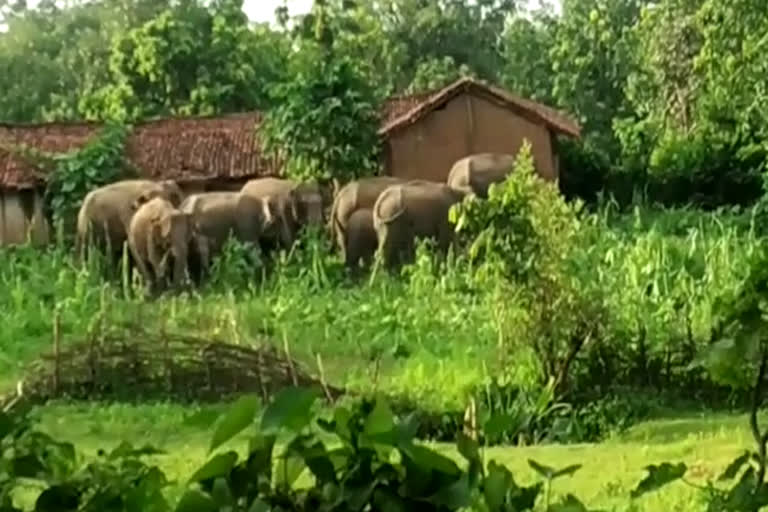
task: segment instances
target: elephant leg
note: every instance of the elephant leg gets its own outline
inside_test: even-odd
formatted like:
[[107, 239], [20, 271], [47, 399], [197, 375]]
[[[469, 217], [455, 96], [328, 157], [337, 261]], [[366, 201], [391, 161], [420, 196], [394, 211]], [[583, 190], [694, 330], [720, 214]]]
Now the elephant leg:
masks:
[[199, 255], [200, 262], [201, 268], [201, 274], [206, 275], [210, 272], [211, 246], [210, 241], [207, 236], [200, 235], [196, 241], [197, 251]]
[[154, 276], [148, 267], [147, 263], [135, 249], [131, 247], [131, 252], [137, 268], [145, 284], [150, 290], [154, 288], [155, 285], [154, 282], [155, 281]]
[[398, 263], [400, 250], [398, 236], [396, 236], [396, 226], [389, 224], [385, 224], [381, 226], [378, 236], [379, 240], [378, 248], [385, 266], [391, 269], [395, 267]]
[[183, 251], [178, 252], [174, 252], [173, 256], [174, 262], [173, 274], [172, 279], [173, 287], [178, 290], [185, 284], [187, 280], [188, 265], [187, 254]]

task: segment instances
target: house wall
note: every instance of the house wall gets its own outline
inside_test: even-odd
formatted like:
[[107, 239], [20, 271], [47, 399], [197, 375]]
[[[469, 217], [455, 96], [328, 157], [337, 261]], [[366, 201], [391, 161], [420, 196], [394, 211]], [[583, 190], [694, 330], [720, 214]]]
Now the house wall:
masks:
[[43, 199], [41, 191], [33, 189], [6, 189], [0, 191], [0, 246], [27, 244], [28, 240], [37, 246], [48, 242], [50, 235], [50, 227], [43, 213]]
[[489, 100], [470, 94], [462, 94], [450, 101], [441, 109], [432, 112], [414, 124], [390, 136], [385, 146], [385, 169], [387, 174], [408, 179], [423, 179], [444, 182], [453, 164], [459, 159], [473, 153], [489, 152], [517, 154], [525, 138], [532, 144], [532, 150], [539, 174], [546, 179], [554, 179], [558, 176], [550, 132], [545, 125], [536, 124]]

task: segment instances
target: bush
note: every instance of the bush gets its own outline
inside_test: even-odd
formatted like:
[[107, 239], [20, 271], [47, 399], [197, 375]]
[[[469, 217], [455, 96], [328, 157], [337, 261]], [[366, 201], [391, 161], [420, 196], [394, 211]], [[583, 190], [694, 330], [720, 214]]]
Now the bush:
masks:
[[537, 356], [543, 373], [541, 385], [554, 378], [557, 388], [564, 386], [572, 363], [581, 349], [595, 340], [600, 329], [602, 302], [592, 280], [582, 280], [581, 266], [590, 262], [579, 259], [581, 244], [585, 241], [581, 221], [582, 202], [566, 202], [555, 185], [540, 178], [535, 174], [530, 144], [526, 142], [521, 149], [513, 171], [502, 184], [492, 184], [486, 202], [473, 198], [453, 207], [450, 220], [455, 223], [457, 232], [467, 241], [469, 262], [476, 268], [475, 275], [485, 280], [510, 287], [510, 294], [516, 294], [527, 312], [526, 337]]

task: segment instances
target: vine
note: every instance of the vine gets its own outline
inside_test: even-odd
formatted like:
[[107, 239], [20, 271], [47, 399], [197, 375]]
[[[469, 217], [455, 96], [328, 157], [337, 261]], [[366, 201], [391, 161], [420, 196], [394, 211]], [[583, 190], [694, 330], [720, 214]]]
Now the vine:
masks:
[[[109, 123], [105, 126], [100, 133], [80, 149], [66, 153], [50, 156], [52, 172], [48, 176], [44, 198], [46, 213], [55, 225], [63, 224], [65, 228], [73, 227], [78, 211], [85, 196], [92, 189], [115, 181], [126, 176], [127, 166], [123, 156], [125, 140], [130, 130], [126, 125]], [[70, 228], [64, 232], [73, 232]]]

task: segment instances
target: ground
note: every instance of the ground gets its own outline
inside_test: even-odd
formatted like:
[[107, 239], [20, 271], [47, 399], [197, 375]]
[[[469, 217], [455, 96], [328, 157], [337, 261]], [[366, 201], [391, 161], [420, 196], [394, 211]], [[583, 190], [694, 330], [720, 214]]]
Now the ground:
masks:
[[[708, 479], [714, 480], [733, 458], [752, 445], [746, 415], [703, 413], [681, 417], [661, 419], [640, 423], [625, 432], [599, 444], [543, 445], [531, 447], [493, 447], [486, 450], [486, 460], [494, 459], [507, 465], [513, 472], [519, 483], [532, 483], [537, 478], [526, 462], [530, 459], [557, 468], [573, 464], [584, 465], [575, 475], [555, 482], [553, 492], [555, 496], [571, 493], [579, 497], [591, 507], [608, 510], [677, 511], [705, 510], [698, 502], [699, 491], [684, 483], [675, 483], [660, 491], [643, 497], [633, 505], [629, 503], [629, 491], [643, 478], [645, 465], [684, 461], [690, 468], [689, 483], [704, 485]], [[39, 411], [42, 429], [60, 438], [73, 442], [87, 456], [94, 456], [99, 449], [108, 449], [125, 440], [138, 445], [150, 444], [164, 448], [169, 454], [157, 456], [154, 460], [170, 477], [182, 483], [206, 459], [210, 430], [184, 421], [202, 408], [167, 404], [157, 404], [140, 406], [54, 403]], [[450, 444], [435, 444], [440, 451], [461, 459]], [[179, 491], [177, 485], [170, 492], [174, 494]]]

